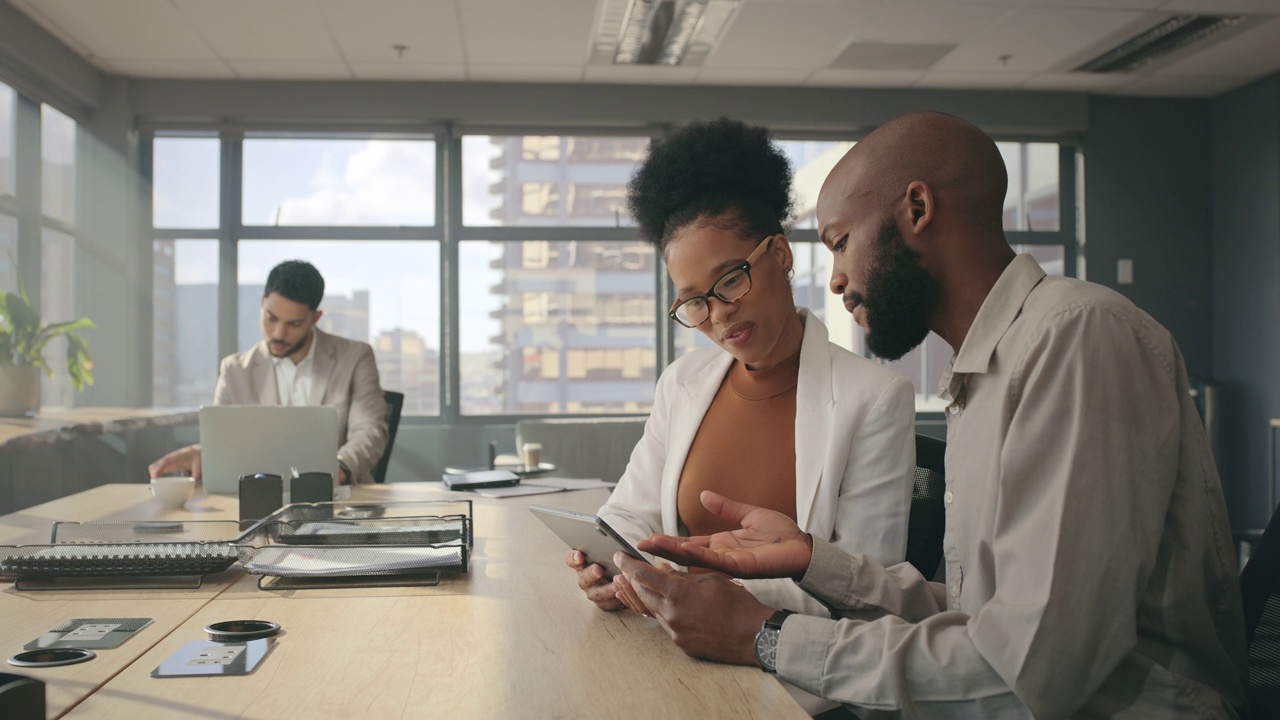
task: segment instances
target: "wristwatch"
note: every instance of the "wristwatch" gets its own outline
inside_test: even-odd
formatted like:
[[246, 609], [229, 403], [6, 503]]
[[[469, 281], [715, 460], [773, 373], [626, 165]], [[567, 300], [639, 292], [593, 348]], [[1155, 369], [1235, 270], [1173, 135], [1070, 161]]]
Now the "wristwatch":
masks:
[[777, 674], [777, 654], [781, 630], [784, 622], [794, 611], [780, 610], [765, 620], [755, 638], [754, 649], [757, 661], [765, 672]]

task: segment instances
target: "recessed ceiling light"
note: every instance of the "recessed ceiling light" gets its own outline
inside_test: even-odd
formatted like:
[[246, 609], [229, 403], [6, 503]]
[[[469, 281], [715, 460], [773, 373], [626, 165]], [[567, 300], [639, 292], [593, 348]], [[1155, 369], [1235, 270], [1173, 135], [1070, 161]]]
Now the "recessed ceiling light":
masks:
[[741, 0], [603, 0], [597, 20], [591, 60], [592, 64], [700, 66], [720, 38], [741, 5]]

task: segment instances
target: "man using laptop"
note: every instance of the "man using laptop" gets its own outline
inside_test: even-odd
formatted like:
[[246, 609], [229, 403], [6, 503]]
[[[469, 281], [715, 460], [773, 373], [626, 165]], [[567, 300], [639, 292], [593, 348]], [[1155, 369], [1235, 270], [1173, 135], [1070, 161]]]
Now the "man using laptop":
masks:
[[[318, 308], [324, 294], [325, 281], [316, 268], [305, 261], [286, 261], [273, 268], [268, 276], [261, 305], [261, 319], [264, 338], [251, 349], [223, 358], [214, 394], [214, 405], [329, 405], [337, 407], [341, 442], [338, 453], [339, 483], [371, 482], [373, 470], [388, 442], [384, 400], [372, 348], [366, 343], [340, 338], [320, 331], [316, 326], [323, 313]], [[187, 470], [195, 477], [201, 476], [201, 457], [199, 444], [173, 451], [149, 466], [150, 477]]]

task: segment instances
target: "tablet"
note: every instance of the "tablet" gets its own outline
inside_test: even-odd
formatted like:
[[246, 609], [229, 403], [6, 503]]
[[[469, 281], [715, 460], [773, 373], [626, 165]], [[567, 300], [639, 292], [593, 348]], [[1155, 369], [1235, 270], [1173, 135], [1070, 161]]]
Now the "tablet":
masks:
[[586, 556], [588, 563], [600, 564], [610, 579], [620, 572], [612, 560], [614, 553], [621, 551], [646, 563], [650, 562], [602, 519], [597, 516], [544, 506], [530, 506], [530, 510], [545, 524], [573, 549], [580, 551]]

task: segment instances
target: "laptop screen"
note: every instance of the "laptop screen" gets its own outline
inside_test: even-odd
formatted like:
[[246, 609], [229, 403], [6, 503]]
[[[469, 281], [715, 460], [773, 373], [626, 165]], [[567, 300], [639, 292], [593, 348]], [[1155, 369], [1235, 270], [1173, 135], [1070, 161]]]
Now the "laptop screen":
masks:
[[337, 473], [338, 428], [337, 409], [331, 406], [259, 406], [218, 405], [201, 407], [199, 417], [203, 487], [207, 493], [237, 493], [240, 476], [267, 472], [288, 478], [295, 467], [299, 473], [322, 472], [333, 475]]

